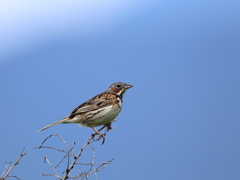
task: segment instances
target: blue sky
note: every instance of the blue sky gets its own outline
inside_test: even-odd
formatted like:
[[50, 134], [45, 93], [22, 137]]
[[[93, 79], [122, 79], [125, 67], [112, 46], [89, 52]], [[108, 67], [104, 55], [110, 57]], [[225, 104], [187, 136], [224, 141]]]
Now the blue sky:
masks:
[[[98, 174], [99, 179], [112, 179], [116, 180], [129, 179], [198, 180], [238, 180], [240, 176], [240, 110], [240, 80], [240, 33], [240, 2], [236, 0], [211, 2], [205, 0], [199, 1], [154, 1], [83, 1], [28, 1], [24, 3], [16, 1], [0, 1], [0, 38], [0, 69], [1, 85], [0, 104], [2, 124], [0, 134], [2, 138], [2, 145], [0, 156], [0, 170], [4, 170], [6, 162], [15, 161], [24, 146], [27, 153], [11, 173], [22, 179], [54, 179], [50, 177], [43, 177], [42, 173], [52, 173], [50, 167], [43, 162], [43, 155], [47, 154], [54, 163], [56, 152], [35, 149], [49, 134], [58, 134], [70, 144], [75, 141], [80, 149], [92, 132], [90, 128], [79, 127], [74, 124], [56, 126], [39, 133], [35, 132], [44, 126], [67, 116], [75, 107], [104, 90], [112, 83], [120, 81], [134, 85], [124, 96], [123, 110], [114, 124], [117, 128], [109, 132], [105, 144], [95, 143], [96, 157], [97, 162], [115, 159], [107, 168]], [[92, 158], [91, 148], [89, 146], [80, 162], [91, 162]], [[50, 144], [61, 147], [61, 142], [53, 139]], [[93, 175], [90, 179], [96, 179]]]

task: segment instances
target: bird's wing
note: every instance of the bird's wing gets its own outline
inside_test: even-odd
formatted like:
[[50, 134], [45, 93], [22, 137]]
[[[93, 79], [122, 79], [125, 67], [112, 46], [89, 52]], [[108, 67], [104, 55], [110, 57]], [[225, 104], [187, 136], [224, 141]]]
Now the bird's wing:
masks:
[[70, 113], [69, 117], [72, 117], [78, 114], [84, 113], [89, 111], [93, 111], [98, 109], [104, 107], [111, 105], [113, 105], [116, 101], [117, 99], [116, 94], [103, 92], [103, 93], [100, 94], [85, 102], [77, 107]]

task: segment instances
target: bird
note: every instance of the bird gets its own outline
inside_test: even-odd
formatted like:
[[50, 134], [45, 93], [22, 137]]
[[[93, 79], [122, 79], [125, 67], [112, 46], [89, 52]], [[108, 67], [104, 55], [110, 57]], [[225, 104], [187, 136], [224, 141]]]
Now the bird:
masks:
[[[55, 125], [62, 124], [73, 123], [77, 123], [79, 126], [88, 127], [92, 128], [99, 136], [103, 135], [98, 132], [106, 126], [110, 129], [111, 129], [111, 122], [114, 121], [122, 109], [123, 97], [128, 89], [134, 86], [122, 82], [118, 82], [111, 84], [108, 89], [85, 102], [80, 105], [73, 110], [68, 117], [64, 118], [46, 126], [38, 131], [42, 131]], [[99, 130], [97, 130], [94, 128], [99, 126], [104, 126]]]

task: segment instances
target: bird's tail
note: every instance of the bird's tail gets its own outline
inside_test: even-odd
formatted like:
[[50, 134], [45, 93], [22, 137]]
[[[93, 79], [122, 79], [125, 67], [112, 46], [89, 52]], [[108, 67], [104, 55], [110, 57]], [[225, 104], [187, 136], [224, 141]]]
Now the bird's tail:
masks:
[[41, 129], [36, 132], [38, 132], [42, 131], [53, 126], [58, 124], [67, 123], [66, 121], [68, 120], [68, 116], [67, 118], [62, 119], [53, 123], [48, 125]]

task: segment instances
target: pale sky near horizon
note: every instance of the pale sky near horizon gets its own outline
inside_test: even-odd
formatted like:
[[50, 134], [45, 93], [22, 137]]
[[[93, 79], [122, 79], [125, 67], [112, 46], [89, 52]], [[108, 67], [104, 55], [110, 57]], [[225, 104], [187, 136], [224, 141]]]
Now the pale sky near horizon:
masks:
[[[90, 1], [84, 0], [70, 2], [61, 0], [47, 1], [43, 3], [42, 1], [23, 1], [9, 1], [1, 2], [0, 11], [0, 22], [2, 27], [0, 31], [1, 40], [0, 45], [1, 50], [0, 55], [8, 54], [19, 49], [23, 51], [30, 46], [36, 43], [52, 38], [60, 38], [68, 35], [69, 31], [78, 31], [77, 37], [84, 38], [109, 31], [120, 23], [125, 21], [128, 18], [140, 12], [144, 11], [144, 5], [150, 6], [144, 0], [140, 1], [128, 1], [124, 0], [120, 1], [111, 1], [107, 0], [101, 1], [94, 0]], [[4, 61], [2, 57], [0, 61]]]

